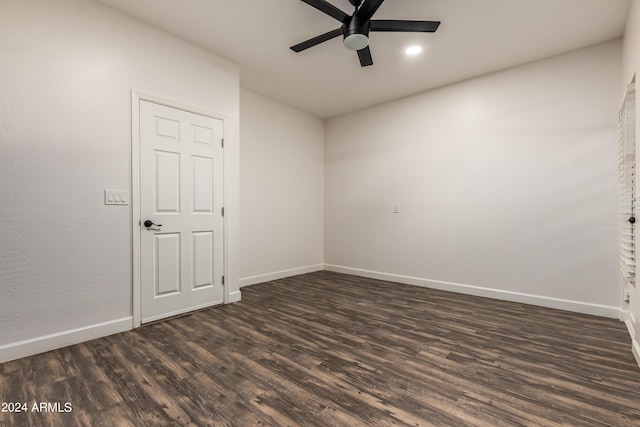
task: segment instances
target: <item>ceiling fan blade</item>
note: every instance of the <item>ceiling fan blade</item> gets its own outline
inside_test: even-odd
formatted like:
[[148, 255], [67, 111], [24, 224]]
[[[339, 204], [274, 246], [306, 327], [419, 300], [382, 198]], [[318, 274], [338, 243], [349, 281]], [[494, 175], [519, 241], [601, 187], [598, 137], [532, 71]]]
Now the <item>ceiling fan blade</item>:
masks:
[[290, 47], [290, 49], [296, 52], [300, 52], [314, 46], [334, 38], [340, 35], [343, 35], [343, 31], [341, 27], [337, 29], [333, 30], [300, 43]]
[[381, 5], [384, 0], [364, 0], [363, 4], [359, 8], [355, 14], [357, 16], [365, 20], [369, 20]]
[[373, 62], [369, 46], [368, 46], [363, 49], [357, 51], [358, 56], [362, 67], [373, 65]]
[[422, 21], [400, 20], [371, 20], [370, 31], [389, 32], [435, 32], [438, 28], [441, 22], [437, 21]]
[[343, 23], [350, 17], [348, 15], [336, 7], [324, 0], [301, 0], [305, 3], [334, 18], [339, 21]]

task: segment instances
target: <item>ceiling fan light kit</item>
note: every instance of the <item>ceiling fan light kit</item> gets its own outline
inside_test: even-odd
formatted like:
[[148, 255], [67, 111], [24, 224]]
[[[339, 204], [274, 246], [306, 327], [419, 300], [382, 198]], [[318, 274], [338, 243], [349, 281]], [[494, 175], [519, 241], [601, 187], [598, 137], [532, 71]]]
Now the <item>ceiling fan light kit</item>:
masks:
[[349, 15], [331, 4], [324, 0], [301, 0], [305, 3], [334, 18], [342, 23], [342, 27], [312, 38], [291, 47], [294, 52], [300, 52], [343, 34], [343, 43], [346, 48], [357, 52], [362, 68], [373, 64], [372, 58], [369, 46], [369, 31], [390, 32], [435, 32], [440, 24], [439, 21], [382, 20], [374, 20], [370, 19], [385, 0], [348, 0], [356, 8], [353, 14]]
[[355, 33], [345, 37], [343, 43], [346, 48], [355, 51], [363, 49], [368, 46], [369, 40], [366, 35], [362, 34]]

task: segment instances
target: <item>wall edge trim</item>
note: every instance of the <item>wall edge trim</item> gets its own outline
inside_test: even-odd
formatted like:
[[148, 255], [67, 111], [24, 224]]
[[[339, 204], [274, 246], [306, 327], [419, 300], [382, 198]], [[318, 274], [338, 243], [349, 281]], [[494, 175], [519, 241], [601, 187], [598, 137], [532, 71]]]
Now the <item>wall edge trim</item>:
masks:
[[630, 335], [632, 342], [631, 349], [634, 357], [639, 367], [640, 367], [640, 344], [636, 338], [635, 322], [635, 318], [633, 317], [633, 313], [629, 312], [628, 316], [624, 322]]
[[240, 287], [248, 286], [294, 276], [324, 270], [325, 268], [325, 264], [314, 264], [316, 265], [311, 265], [278, 271], [257, 275], [245, 277], [240, 279]]
[[636, 339], [632, 339], [632, 353], [639, 368], [640, 368], [640, 345]]
[[325, 270], [335, 272], [388, 281], [453, 292], [526, 304], [610, 318], [619, 319], [620, 315], [620, 308], [583, 302], [522, 293], [451, 282], [395, 274], [329, 264], [325, 264]]
[[225, 304], [238, 302], [241, 301], [241, 291], [237, 290], [239, 291], [230, 292], [228, 295], [228, 299], [225, 303]]
[[0, 363], [1, 363], [46, 352], [100, 338], [127, 331], [132, 330], [133, 326], [133, 316], [127, 317], [101, 323], [42, 336], [0, 346]]

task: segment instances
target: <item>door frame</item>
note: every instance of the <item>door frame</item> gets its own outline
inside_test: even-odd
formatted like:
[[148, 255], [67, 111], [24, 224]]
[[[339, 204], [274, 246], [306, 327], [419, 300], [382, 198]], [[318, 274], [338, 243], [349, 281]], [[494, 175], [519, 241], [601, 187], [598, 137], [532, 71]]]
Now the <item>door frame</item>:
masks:
[[[223, 138], [228, 141], [227, 116], [215, 113], [199, 108], [187, 105], [174, 101], [132, 90], [131, 95], [132, 120], [131, 125], [132, 137], [131, 154], [131, 195], [130, 200], [132, 208], [131, 226], [132, 242], [132, 308], [133, 328], [141, 327], [141, 252], [140, 231], [141, 227], [140, 186], [140, 101], [146, 101], [160, 105], [216, 119], [223, 120]], [[223, 246], [224, 250], [223, 259], [223, 274], [226, 279], [223, 288], [223, 305], [231, 302], [228, 258], [229, 240], [229, 221], [224, 217], [223, 224]], [[223, 177], [223, 206], [227, 201], [228, 184], [225, 173]], [[225, 171], [229, 163], [227, 150], [223, 150], [223, 167]]]

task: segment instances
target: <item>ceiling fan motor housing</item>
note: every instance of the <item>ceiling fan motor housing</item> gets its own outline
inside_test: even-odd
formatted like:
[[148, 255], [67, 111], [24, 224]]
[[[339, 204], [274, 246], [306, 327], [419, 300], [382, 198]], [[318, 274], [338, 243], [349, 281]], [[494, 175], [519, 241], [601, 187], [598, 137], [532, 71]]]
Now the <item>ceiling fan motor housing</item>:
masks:
[[363, 49], [368, 46], [368, 38], [370, 30], [370, 20], [361, 18], [356, 15], [352, 15], [343, 25], [344, 43], [345, 47], [352, 50], [358, 50]]

